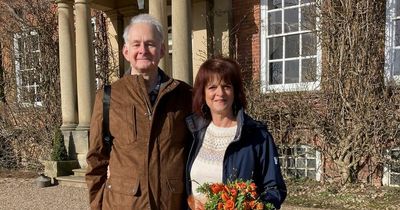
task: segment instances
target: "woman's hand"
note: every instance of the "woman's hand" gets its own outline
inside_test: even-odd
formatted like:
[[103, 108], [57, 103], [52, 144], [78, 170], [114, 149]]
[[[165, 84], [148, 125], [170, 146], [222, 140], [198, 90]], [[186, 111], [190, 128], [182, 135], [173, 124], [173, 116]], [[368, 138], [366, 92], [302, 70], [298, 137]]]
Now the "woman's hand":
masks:
[[189, 206], [191, 210], [205, 210], [203, 201], [200, 200], [193, 197], [195, 196], [191, 195], [190, 195], [187, 200]]

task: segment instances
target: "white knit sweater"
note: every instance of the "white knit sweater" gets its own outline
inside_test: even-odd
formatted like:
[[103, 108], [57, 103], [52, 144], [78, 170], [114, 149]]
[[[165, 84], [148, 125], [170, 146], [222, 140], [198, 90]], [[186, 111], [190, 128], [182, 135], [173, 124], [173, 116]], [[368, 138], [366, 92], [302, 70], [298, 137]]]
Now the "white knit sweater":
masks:
[[216, 126], [211, 122], [207, 129], [205, 134], [203, 143], [195, 160], [192, 166], [190, 173], [192, 181], [192, 192], [194, 196], [199, 198], [202, 197], [196, 190], [200, 184], [207, 183], [222, 182], [223, 165], [223, 161], [224, 155], [228, 145], [232, 142], [236, 133], [237, 127], [236, 125], [232, 127], [225, 128]]

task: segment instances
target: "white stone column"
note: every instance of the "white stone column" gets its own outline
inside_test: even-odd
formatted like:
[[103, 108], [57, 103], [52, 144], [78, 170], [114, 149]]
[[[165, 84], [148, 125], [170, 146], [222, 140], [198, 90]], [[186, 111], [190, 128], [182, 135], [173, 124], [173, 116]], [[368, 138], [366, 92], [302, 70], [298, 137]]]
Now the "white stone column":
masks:
[[179, 79], [188, 83], [192, 85], [192, 53], [191, 44], [192, 40], [191, 33], [191, 1], [187, 0], [173, 0], [172, 3], [172, 61], [172, 74], [174, 78]]
[[88, 148], [90, 119], [92, 111], [95, 94], [95, 75], [92, 40], [92, 31], [90, 23], [90, 17], [89, 0], [75, 0], [76, 40], [76, 57], [77, 83], [78, 105], [78, 110], [79, 124], [73, 134], [74, 143], [78, 160], [81, 167], [83, 168], [87, 167], [86, 158]]
[[168, 74], [169, 75], [171, 75], [171, 72], [169, 64], [169, 60], [170, 58], [168, 50], [168, 29], [167, 8], [167, 1], [165, 0], [152, 0], [150, 1], [149, 2], [149, 14], [159, 20], [163, 27], [164, 32], [163, 30], [165, 53], [164, 58], [160, 60], [159, 67], [164, 70], [164, 72]]
[[92, 31], [90, 23], [90, 19], [89, 0], [75, 0], [76, 29], [76, 54], [77, 76], [78, 109], [79, 115], [79, 121], [78, 130], [86, 130], [89, 128], [92, 109], [95, 93], [95, 81], [93, 51], [92, 40]]
[[75, 128], [77, 123], [76, 90], [76, 82], [75, 61], [74, 54], [75, 56], [74, 39], [73, 20], [72, 5], [72, 1], [66, 0], [60, 0], [56, 2], [58, 6], [59, 47], [60, 73], [61, 102], [62, 116], [62, 127], [67, 128]]

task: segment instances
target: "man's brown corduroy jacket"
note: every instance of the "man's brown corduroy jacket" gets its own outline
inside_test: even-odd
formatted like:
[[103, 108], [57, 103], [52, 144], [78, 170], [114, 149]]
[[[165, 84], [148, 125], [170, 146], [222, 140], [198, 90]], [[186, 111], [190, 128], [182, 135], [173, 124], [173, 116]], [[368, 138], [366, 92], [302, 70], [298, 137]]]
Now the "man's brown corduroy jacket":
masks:
[[[143, 77], [136, 75], [126, 75], [111, 86], [110, 112], [109, 113], [110, 131], [114, 139], [111, 153], [109, 154], [102, 138], [103, 90], [97, 93], [90, 126], [90, 144], [87, 159], [88, 167], [86, 177], [89, 192], [91, 209], [130, 209], [134, 210], [149, 209], [178, 210], [186, 208], [185, 177], [185, 166], [191, 138], [185, 123], [185, 117], [191, 113], [191, 87], [183, 82], [171, 79], [159, 70], [162, 75], [162, 81], [159, 93], [153, 107], [150, 103]], [[106, 174], [108, 164], [111, 176], [107, 179]]]

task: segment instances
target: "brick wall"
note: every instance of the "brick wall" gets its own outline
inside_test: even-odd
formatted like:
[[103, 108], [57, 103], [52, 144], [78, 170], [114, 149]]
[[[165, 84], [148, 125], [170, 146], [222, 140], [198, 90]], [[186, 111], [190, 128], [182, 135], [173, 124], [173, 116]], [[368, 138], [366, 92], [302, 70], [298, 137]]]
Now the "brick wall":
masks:
[[250, 0], [245, 1], [241, 0], [232, 0], [233, 18], [233, 26], [232, 35], [236, 47], [236, 51], [234, 53], [238, 61], [244, 69], [244, 73], [245, 81], [250, 81], [253, 79], [259, 79], [258, 75], [260, 62], [260, 1]]

